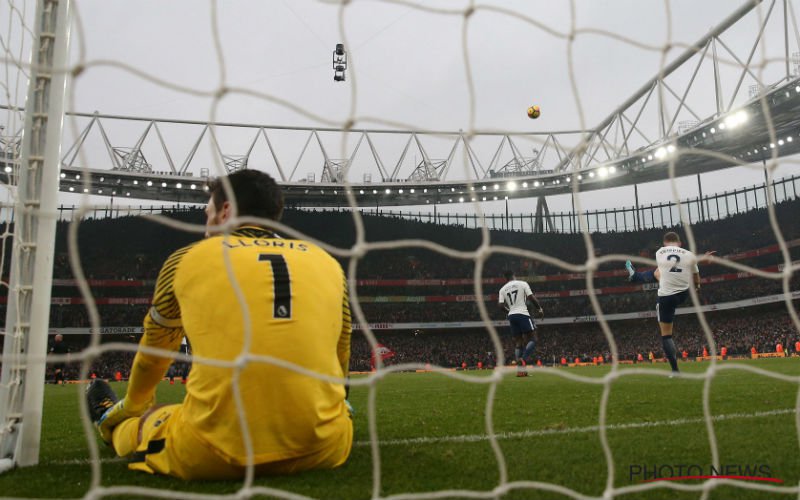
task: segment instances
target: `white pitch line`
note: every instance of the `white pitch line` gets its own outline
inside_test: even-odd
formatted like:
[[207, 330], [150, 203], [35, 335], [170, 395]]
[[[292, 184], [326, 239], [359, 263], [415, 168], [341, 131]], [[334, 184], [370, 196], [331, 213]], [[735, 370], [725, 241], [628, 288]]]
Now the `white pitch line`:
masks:
[[[41, 465], [49, 466], [52, 465], [87, 465], [93, 462], [90, 459], [87, 458], [83, 459], [76, 459], [56, 460], [43, 462]], [[102, 464], [109, 463], [125, 462], [126, 459], [119, 457], [113, 457], [109, 458], [102, 458], [98, 461]]]
[[[385, 440], [379, 441], [379, 446], [401, 446], [423, 444], [452, 443], [467, 443], [489, 441], [488, 435], [482, 434], [474, 435], [447, 436], [437, 437], [423, 437], [404, 439]], [[599, 426], [576, 427], [561, 429], [546, 429], [499, 433], [495, 435], [498, 440], [504, 440], [535, 437], [554, 435], [562, 435], [599, 432]], [[675, 426], [704, 423], [705, 419], [699, 417], [648, 422], [637, 422], [607, 425], [606, 430], [624, 430], [666, 426]], [[749, 413], [739, 413], [716, 415], [711, 418], [713, 422], [731, 420], [759, 418], [791, 414], [795, 413], [795, 408]], [[45, 462], [41, 465], [88, 465], [92, 461], [88, 459], [70, 459], [68, 460], [55, 460]], [[124, 462], [123, 458], [116, 457], [112, 458], [103, 458], [99, 460], [101, 464]], [[370, 441], [355, 441], [353, 447], [364, 447], [370, 445]]]
[[[423, 437], [403, 439], [383, 440], [378, 441], [380, 446], [396, 446], [420, 444], [453, 443], [466, 443], [488, 441], [490, 437], [484, 433], [474, 435], [447, 436], [437, 437]], [[597, 424], [593, 426], [576, 427], [561, 429], [545, 429], [498, 433], [494, 435], [499, 440], [504, 440], [555, 435], [589, 433], [598, 432], [600, 428]], [[623, 430], [667, 426], [674, 426], [703, 423], [706, 419], [698, 417], [648, 422], [638, 422], [606, 425], [606, 430]], [[795, 413], [795, 408], [749, 413], [739, 413], [718, 415], [710, 417], [712, 421], [720, 421], [742, 419], [748, 419], [791, 414]], [[371, 441], [356, 441], [353, 446], [360, 447], [369, 446]]]

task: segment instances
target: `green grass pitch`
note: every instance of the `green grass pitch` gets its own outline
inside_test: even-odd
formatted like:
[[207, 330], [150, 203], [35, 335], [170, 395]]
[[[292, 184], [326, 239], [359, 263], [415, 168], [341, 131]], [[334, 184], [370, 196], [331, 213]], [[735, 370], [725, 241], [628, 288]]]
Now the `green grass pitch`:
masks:
[[[391, 374], [377, 385], [377, 420], [380, 443], [382, 496], [447, 489], [492, 490], [499, 482], [497, 461], [485, 434], [484, 412], [489, 386], [453, 380], [438, 374]], [[506, 377], [498, 387], [494, 409], [494, 422], [511, 481], [534, 480], [562, 485], [586, 495], [602, 496], [607, 476], [607, 464], [596, 429], [602, 386], [565, 380], [542, 369], [527, 378]], [[631, 465], [711, 464], [711, 453], [702, 411], [703, 381], [633, 375], [614, 381], [608, 405], [608, 436], [616, 467], [614, 486], [621, 487], [640, 483], [629, 476]], [[798, 397], [798, 384], [735, 370], [723, 370], [714, 378], [711, 390], [712, 414], [728, 416], [715, 421], [721, 464], [766, 464], [785, 487], [800, 483], [800, 446], [794, 411]], [[0, 497], [81, 497], [87, 493], [90, 477], [87, 447], [77, 408], [84, 386], [46, 386], [40, 466], [14, 470], [0, 476]], [[350, 397], [355, 409], [355, 445], [347, 465], [333, 471], [315, 471], [291, 477], [258, 478], [255, 483], [317, 498], [362, 499], [371, 498], [372, 464], [367, 425], [367, 388], [355, 387]], [[102, 486], [133, 485], [210, 494], [234, 494], [242, 484], [235, 482], [189, 482], [131, 472], [103, 446]], [[745, 361], [741, 363], [777, 373], [800, 377], [800, 358]], [[721, 485], [712, 492], [710, 498], [765, 499], [798, 498], [791, 495], [754, 492]], [[619, 498], [697, 499], [701, 494], [663, 489], [627, 495]], [[568, 497], [549, 491], [515, 489], [503, 498], [559, 499]], [[182, 398], [184, 386], [162, 383], [158, 390], [158, 402], [177, 402]], [[606, 367], [570, 367], [571, 373], [599, 378], [610, 369]], [[697, 373], [709, 367], [707, 363], [686, 363], [683, 371]], [[112, 384], [120, 394], [125, 384]], [[476, 378], [488, 372], [471, 372]]]

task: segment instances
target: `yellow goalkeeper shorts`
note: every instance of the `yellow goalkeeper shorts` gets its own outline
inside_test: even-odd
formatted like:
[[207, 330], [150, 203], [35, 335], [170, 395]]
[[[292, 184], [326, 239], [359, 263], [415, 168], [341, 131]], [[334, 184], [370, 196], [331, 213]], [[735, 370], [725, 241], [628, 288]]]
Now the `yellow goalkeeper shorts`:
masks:
[[[117, 454], [130, 459], [129, 469], [195, 480], [206, 479], [234, 479], [244, 477], [246, 468], [228, 462], [210, 446], [196, 437], [190, 427], [183, 422], [181, 404], [161, 406], [139, 418], [128, 419], [114, 429], [113, 444]], [[255, 475], [285, 475], [313, 469], [330, 469], [342, 465], [349, 455], [354, 435], [351, 424], [336, 445], [299, 457], [255, 465]]]

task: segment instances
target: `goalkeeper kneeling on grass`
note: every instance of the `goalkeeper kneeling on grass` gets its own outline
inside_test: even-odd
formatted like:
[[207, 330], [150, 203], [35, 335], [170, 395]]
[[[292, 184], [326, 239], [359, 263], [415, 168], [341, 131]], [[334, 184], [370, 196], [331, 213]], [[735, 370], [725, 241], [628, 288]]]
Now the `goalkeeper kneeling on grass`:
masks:
[[[242, 354], [274, 357], [324, 376], [344, 379], [348, 374], [351, 328], [348, 296], [344, 274], [339, 263], [319, 247], [301, 240], [281, 239], [270, 230], [251, 223], [240, 225], [228, 234], [214, 234], [215, 227], [231, 219], [235, 201], [239, 216], [278, 220], [283, 212], [283, 196], [271, 176], [254, 170], [243, 170], [227, 176], [233, 196], [230, 201], [220, 179], [209, 186], [206, 239], [174, 252], [166, 261], [158, 277], [152, 306], [144, 320], [144, 334], [139, 345], [178, 352], [184, 335], [189, 339], [195, 357], [182, 404], [155, 406], [155, 391], [173, 359], [139, 351], [134, 360], [126, 396], [120, 401], [105, 381], [94, 381], [86, 391], [90, 414], [102, 438], [120, 456], [130, 458], [129, 468], [188, 479], [243, 478], [248, 462], [254, 464], [256, 474], [287, 474], [311, 469], [334, 468], [346, 462], [352, 445], [353, 431], [345, 385], [260, 361], [243, 361]], [[240, 415], [234, 396], [234, 369], [230, 364], [242, 360], [237, 384], [243, 407]], [[202, 360], [225, 361], [229, 366], [215, 366]], [[250, 453], [245, 439], [249, 435]]]

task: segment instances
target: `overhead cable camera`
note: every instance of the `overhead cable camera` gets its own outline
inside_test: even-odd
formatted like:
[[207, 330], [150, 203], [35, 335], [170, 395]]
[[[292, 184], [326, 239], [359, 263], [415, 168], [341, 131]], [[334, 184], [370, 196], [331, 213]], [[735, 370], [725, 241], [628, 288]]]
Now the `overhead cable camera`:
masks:
[[337, 43], [332, 55], [332, 65], [334, 72], [334, 81], [341, 82], [345, 81], [345, 72], [347, 68], [347, 54], [342, 43]]

